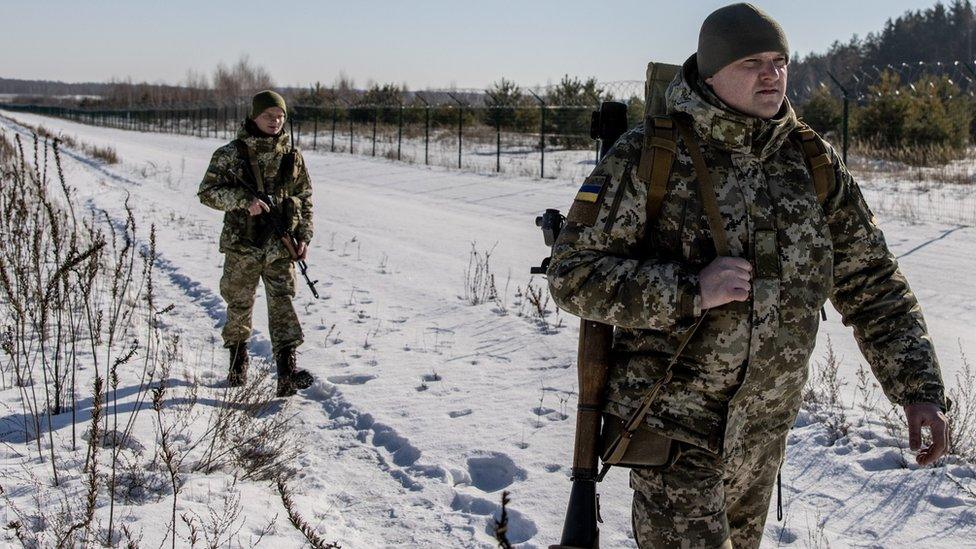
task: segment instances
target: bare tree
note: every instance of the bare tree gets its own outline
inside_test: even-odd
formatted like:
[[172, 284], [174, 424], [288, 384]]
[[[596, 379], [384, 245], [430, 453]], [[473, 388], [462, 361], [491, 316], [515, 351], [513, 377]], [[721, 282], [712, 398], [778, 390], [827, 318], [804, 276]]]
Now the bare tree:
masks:
[[254, 92], [274, 87], [274, 82], [269, 71], [263, 67], [253, 64], [247, 55], [243, 55], [235, 64], [229, 67], [220, 62], [214, 72], [212, 79], [214, 92], [219, 101], [234, 102], [249, 98]]

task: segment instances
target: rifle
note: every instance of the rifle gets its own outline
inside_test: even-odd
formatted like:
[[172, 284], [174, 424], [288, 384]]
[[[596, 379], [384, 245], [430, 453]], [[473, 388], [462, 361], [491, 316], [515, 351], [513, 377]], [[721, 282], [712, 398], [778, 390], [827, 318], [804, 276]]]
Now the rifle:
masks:
[[315, 287], [318, 280], [310, 280], [306, 261], [300, 259], [297, 250], [298, 243], [294, 237], [285, 227], [282, 223], [280, 210], [280, 206], [273, 196], [259, 191], [238, 174], [231, 171], [222, 172], [234, 178], [255, 198], [259, 199], [269, 206], [269, 214], [275, 235], [280, 238], [290, 255], [292, 260], [297, 262], [299, 269], [314, 297], [318, 299], [319, 295]]
[[[602, 471], [598, 471], [598, 464], [601, 457], [600, 438], [603, 400], [611, 358], [613, 327], [606, 324], [581, 319], [578, 352], [578, 369], [579, 391], [571, 492], [561, 539], [559, 545], [553, 545], [548, 549], [599, 549], [600, 505], [596, 485], [606, 473], [609, 464], [604, 462]], [[619, 102], [603, 102], [599, 110], [592, 114], [590, 138], [601, 140], [600, 158], [604, 157], [615, 142], [627, 129], [627, 105]], [[648, 64], [645, 85], [645, 116], [665, 113], [665, 89], [679, 70], [678, 66], [652, 62]], [[545, 214], [536, 219], [536, 224], [543, 229], [546, 243], [550, 247], [554, 244], [565, 218], [556, 210], [546, 210]], [[645, 416], [634, 414], [625, 427], [628, 431]], [[532, 273], [545, 273], [551, 258], [545, 258], [541, 267], [532, 268]], [[612, 443], [611, 449], [621, 445], [620, 434]]]
[[[599, 496], [596, 489], [598, 479], [599, 438], [604, 391], [611, 360], [610, 354], [613, 332], [612, 325], [581, 319], [578, 352], [578, 371], [579, 393], [572, 474], [572, 487], [560, 544], [550, 546], [550, 549], [595, 549], [599, 547], [599, 529], [597, 524], [602, 521], [599, 511]], [[592, 113], [590, 137], [601, 140], [600, 157], [604, 156], [621, 135], [627, 130], [627, 105], [619, 102], [603, 102], [599, 110]], [[552, 248], [566, 219], [558, 210], [548, 209], [535, 222], [543, 231], [546, 245]], [[546, 257], [540, 266], [531, 268], [532, 274], [544, 274], [552, 257]]]

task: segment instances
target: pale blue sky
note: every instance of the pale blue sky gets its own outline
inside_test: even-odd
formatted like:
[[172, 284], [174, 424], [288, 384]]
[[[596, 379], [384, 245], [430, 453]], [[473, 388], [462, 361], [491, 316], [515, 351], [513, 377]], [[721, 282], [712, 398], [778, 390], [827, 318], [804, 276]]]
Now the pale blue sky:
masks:
[[[247, 0], [186, 1], [0, 0], [0, 77], [90, 82], [129, 77], [139, 81], [176, 83], [184, 79], [188, 68], [209, 74], [218, 62], [233, 63], [243, 54], [270, 70], [278, 85], [297, 85], [320, 81], [330, 84], [342, 71], [362, 86], [367, 81], [406, 83], [411, 89], [452, 86], [481, 88], [503, 76], [524, 85], [545, 84], [567, 74], [606, 81], [642, 79], [647, 60], [681, 62], [696, 48], [699, 25], [708, 13], [729, 2], [723, 0], [517, 1], [504, 0], [452, 1], [443, 0], [334, 2], [328, 1], [255, 2]], [[887, 19], [907, 11], [931, 7], [935, 0], [759, 0], [754, 2], [783, 24], [794, 52], [824, 51], [830, 43], [881, 29]]]

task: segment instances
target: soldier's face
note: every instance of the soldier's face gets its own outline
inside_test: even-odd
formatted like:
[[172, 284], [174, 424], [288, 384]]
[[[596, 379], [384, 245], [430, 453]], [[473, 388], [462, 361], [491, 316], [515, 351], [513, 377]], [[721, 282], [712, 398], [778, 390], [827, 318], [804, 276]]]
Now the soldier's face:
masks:
[[270, 107], [262, 112], [258, 117], [254, 119], [255, 123], [262, 132], [272, 135], [277, 135], [282, 128], [285, 120], [285, 113], [280, 107]]
[[780, 52], [765, 52], [740, 59], [724, 67], [706, 81], [714, 90], [717, 95], [730, 106], [745, 114], [765, 119], [769, 119], [777, 114], [784, 100], [787, 82], [787, 58]]

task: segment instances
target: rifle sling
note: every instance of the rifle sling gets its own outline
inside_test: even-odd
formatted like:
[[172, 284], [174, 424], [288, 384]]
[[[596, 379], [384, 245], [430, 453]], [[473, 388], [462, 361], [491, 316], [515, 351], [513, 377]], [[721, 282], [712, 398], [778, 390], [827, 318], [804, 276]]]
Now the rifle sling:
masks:
[[620, 435], [607, 447], [604, 455], [601, 459], [603, 466], [597, 477], [597, 481], [602, 481], [610, 466], [621, 463], [636, 432], [643, 423], [647, 413], [658, 394], [671, 379], [673, 368], [681, 354], [707, 316], [706, 309], [682, 338], [676, 350], [672, 356], [661, 379], [644, 394], [637, 408], [626, 421]]
[[250, 173], [250, 179], [255, 182], [257, 191], [261, 194], [266, 194], [266, 191], [261, 171], [256, 159], [251, 155], [245, 141], [236, 138], [233, 142], [240, 156], [245, 162], [245, 171]]

